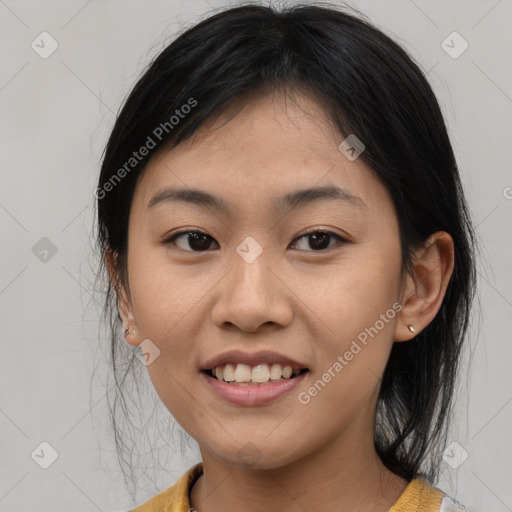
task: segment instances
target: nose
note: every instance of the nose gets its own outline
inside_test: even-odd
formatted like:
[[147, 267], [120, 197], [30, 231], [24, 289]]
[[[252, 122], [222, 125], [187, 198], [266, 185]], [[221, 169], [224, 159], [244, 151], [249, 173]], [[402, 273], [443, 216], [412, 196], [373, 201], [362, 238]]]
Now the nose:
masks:
[[257, 259], [249, 263], [237, 254], [231, 260], [232, 269], [219, 284], [216, 300], [211, 313], [212, 320], [219, 328], [235, 327], [247, 332], [255, 332], [267, 325], [284, 327], [290, 323], [293, 316], [292, 292], [286, 285], [282, 277], [277, 275], [276, 265], [267, 256], [264, 250]]

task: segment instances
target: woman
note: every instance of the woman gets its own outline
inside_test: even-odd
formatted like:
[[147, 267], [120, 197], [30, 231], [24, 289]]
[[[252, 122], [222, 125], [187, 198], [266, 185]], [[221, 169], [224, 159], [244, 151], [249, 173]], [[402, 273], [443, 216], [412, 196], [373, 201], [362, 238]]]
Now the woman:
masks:
[[108, 300], [114, 299], [112, 345], [115, 366], [120, 322], [129, 347], [140, 347], [140, 355], [159, 398], [175, 419], [198, 444], [203, 458], [172, 486], [135, 510], [139, 511], [237, 510], [440, 511], [454, 504], [435, 485], [445, 441], [460, 352], [467, 331], [475, 281], [473, 229], [445, 124], [437, 101], [423, 73], [402, 48], [369, 23], [336, 7], [298, 5], [280, 10], [248, 4], [217, 13], [183, 33], [153, 61], [126, 100], [108, 140], [98, 185], [98, 243], [110, 281]]

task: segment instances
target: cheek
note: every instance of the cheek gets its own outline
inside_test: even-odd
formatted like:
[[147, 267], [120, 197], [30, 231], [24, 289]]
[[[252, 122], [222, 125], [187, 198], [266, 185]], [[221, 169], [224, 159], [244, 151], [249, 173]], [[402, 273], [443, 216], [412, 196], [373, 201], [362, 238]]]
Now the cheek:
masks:
[[151, 257], [152, 248], [143, 253], [135, 253], [132, 258], [130, 270], [130, 282], [133, 299], [135, 320], [141, 332], [145, 337], [157, 339], [167, 344], [170, 339], [177, 338], [173, 334], [191, 326], [190, 318], [200, 306], [200, 300], [208, 291], [215, 282], [215, 276], [199, 275], [196, 268], [182, 266], [174, 264], [166, 257], [164, 249], [155, 249]]
[[[397, 281], [399, 274], [396, 268], [392, 269], [376, 259], [373, 263], [368, 259], [362, 264], [347, 268], [330, 281], [328, 298], [324, 298], [323, 308], [319, 308], [323, 322], [322, 333], [316, 337], [317, 367], [314, 375], [301, 397], [302, 403], [309, 416], [316, 418], [316, 424], [335, 425], [345, 424], [360, 414], [368, 414], [367, 423], [371, 424], [371, 412], [365, 405], [377, 399], [380, 380], [386, 365], [393, 342], [393, 335], [397, 312], [402, 308], [396, 300]], [[336, 429], [333, 425], [331, 435], [335, 435]]]
[[358, 251], [354, 251], [349, 260], [343, 262], [332, 269], [322, 290], [317, 290], [317, 301], [328, 301], [329, 306], [323, 310], [330, 315], [335, 324], [337, 318], [342, 319], [346, 326], [357, 325], [372, 323], [393, 304], [398, 296], [398, 292], [400, 273], [400, 259], [395, 247], [384, 248], [373, 250], [362, 246]]
[[148, 339], [155, 344], [159, 351], [158, 357], [146, 368], [159, 395], [165, 390], [170, 390], [172, 395], [177, 395], [176, 390], [196, 369], [193, 365], [195, 359], [194, 352], [194, 343], [201, 320], [200, 299], [211, 286], [201, 284], [199, 280], [181, 273], [179, 268], [157, 258], [139, 258], [135, 255], [130, 263], [130, 284], [133, 301], [133, 311], [140, 341]]
[[190, 383], [197, 371], [195, 364], [198, 358], [194, 342], [199, 336], [198, 332], [202, 316], [200, 309], [200, 290], [181, 275], [169, 271], [171, 267], [153, 265], [150, 271], [134, 272], [132, 289], [135, 318], [141, 338], [150, 340], [158, 347], [159, 355], [146, 368], [156, 393], [174, 418], [181, 424], [186, 426], [190, 434], [190, 425], [194, 425], [197, 421], [193, 414], [196, 408], [191, 408], [190, 404], [194, 399]]
[[317, 303], [316, 309], [328, 329], [324, 329], [326, 336], [319, 336], [317, 345], [322, 358], [322, 370], [329, 368], [334, 364], [338, 356], [342, 356], [348, 363], [343, 372], [347, 380], [354, 381], [364, 375], [371, 377], [371, 372], [379, 376], [386, 363], [392, 344], [397, 312], [402, 308], [397, 301], [400, 272], [400, 262], [399, 255], [395, 247], [390, 247], [385, 250], [372, 251], [367, 248], [360, 254], [356, 254], [340, 268], [331, 274], [328, 284], [328, 292], [322, 289], [309, 297]]

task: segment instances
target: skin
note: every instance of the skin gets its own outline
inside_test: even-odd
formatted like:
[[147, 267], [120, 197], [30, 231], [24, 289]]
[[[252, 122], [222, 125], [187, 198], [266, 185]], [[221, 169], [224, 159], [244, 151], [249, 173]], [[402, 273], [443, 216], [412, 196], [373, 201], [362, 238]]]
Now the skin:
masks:
[[[401, 257], [397, 216], [388, 190], [360, 158], [350, 162], [337, 148], [343, 139], [328, 121], [325, 112], [311, 97], [297, 91], [293, 99], [278, 93], [253, 96], [237, 110], [205, 125], [193, 139], [154, 156], [137, 184], [131, 209], [128, 238], [128, 282], [118, 289], [120, 311], [125, 325], [136, 332], [126, 340], [134, 346], [149, 338], [162, 352], [147, 368], [156, 392], [175, 419], [199, 443], [205, 471], [192, 488], [190, 505], [200, 512], [220, 512], [228, 507], [239, 512], [252, 510], [287, 511], [321, 510], [380, 512], [390, 509], [408, 483], [383, 467], [373, 445], [376, 404], [382, 375], [394, 341], [408, 341], [432, 321], [440, 307], [453, 269], [453, 241], [446, 232], [436, 232], [414, 255], [414, 270], [401, 281]], [[251, 353], [263, 349], [275, 350], [305, 364], [311, 371], [296, 389], [265, 406], [238, 406], [220, 399], [202, 380], [198, 369], [209, 358], [234, 347]], [[397, 302], [403, 307], [333, 379], [306, 405], [299, 403], [297, 394], [308, 389], [350, 346], [353, 340]], [[297, 189], [329, 184], [345, 188], [364, 202], [363, 209], [335, 199], [323, 199], [295, 210], [272, 213], [269, 201]], [[148, 202], [159, 190], [170, 186], [202, 189], [224, 199], [232, 210], [231, 214], [183, 202], [165, 203], [147, 211]], [[160, 240], [190, 228], [212, 236], [206, 251], [195, 251], [186, 235], [164, 246]], [[328, 249], [318, 250], [304, 233], [314, 228], [330, 231], [349, 240], [343, 244], [334, 236], [327, 240]], [[248, 235], [261, 245], [263, 252], [249, 265], [235, 250]], [[237, 454], [244, 446], [256, 454], [253, 464], [245, 464]], [[112, 259], [107, 254], [107, 264], [114, 278]]]

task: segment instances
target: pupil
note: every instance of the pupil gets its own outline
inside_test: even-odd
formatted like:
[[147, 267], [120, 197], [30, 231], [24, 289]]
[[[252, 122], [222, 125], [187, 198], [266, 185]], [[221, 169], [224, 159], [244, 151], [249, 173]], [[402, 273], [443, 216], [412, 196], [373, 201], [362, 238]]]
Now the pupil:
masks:
[[208, 235], [203, 234], [199, 233], [189, 233], [189, 244], [191, 248], [195, 250], [199, 250], [199, 251], [208, 249], [209, 244]]
[[314, 242], [309, 245], [314, 249], [322, 249], [327, 247], [330, 235], [326, 233], [315, 233], [310, 235], [309, 235], [313, 241]]

